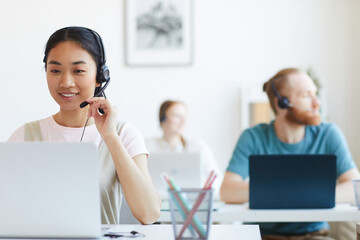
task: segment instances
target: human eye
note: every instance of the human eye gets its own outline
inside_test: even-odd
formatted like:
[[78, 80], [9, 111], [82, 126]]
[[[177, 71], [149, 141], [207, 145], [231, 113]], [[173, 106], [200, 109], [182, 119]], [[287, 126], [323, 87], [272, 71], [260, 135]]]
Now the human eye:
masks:
[[75, 71], [74, 69], [74, 73], [81, 74], [79, 73], [84, 73], [85, 71], [80, 69], [76, 69]]
[[60, 70], [56, 69], [51, 69], [50, 72], [56, 74], [56, 73], [60, 73]]
[[308, 92], [304, 92], [300, 95], [304, 98], [312, 97], [310, 96], [312, 95]]

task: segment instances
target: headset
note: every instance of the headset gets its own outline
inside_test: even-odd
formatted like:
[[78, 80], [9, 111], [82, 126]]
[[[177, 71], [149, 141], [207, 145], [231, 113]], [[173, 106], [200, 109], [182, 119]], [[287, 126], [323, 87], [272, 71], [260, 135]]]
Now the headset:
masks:
[[160, 119], [160, 123], [167, 121], [166, 120], [166, 116], [161, 116]]
[[[84, 28], [86, 29], [93, 34], [96, 40], [101, 52], [100, 61], [99, 65], [97, 68], [97, 72], [96, 81], [101, 85], [95, 89], [94, 97], [102, 97], [106, 98], [104, 91], [110, 82], [110, 71], [107, 65], [105, 64], [106, 62], [105, 52], [103, 43], [101, 38], [99, 34], [95, 31], [88, 28]], [[86, 107], [89, 103], [85, 101], [80, 104], [80, 108], [82, 108]], [[104, 114], [104, 112], [100, 107], [98, 111], [102, 114]], [[102, 87], [100, 86], [104, 83], [106, 84]]]
[[[110, 82], [110, 71], [108, 67], [105, 63], [106, 63], [106, 60], [104, 46], [101, 38], [99, 34], [95, 31], [88, 28], [84, 28], [86, 29], [93, 34], [96, 40], [101, 52], [100, 61], [99, 66], [97, 66], [97, 70], [96, 81], [101, 84], [98, 88], [97, 86], [94, 93], [94, 97], [102, 97], [106, 98], [104, 91]], [[89, 119], [88, 117], [84, 126], [82, 134], [80, 140], [81, 143], [82, 141], [87, 123]], [[82, 108], [86, 107], [89, 103], [85, 101], [80, 104], [80, 108]], [[99, 108], [98, 107], [98, 111], [102, 114], [104, 114], [104, 113], [103, 109]], [[101, 86], [104, 82], [105, 83], [103, 87]]]
[[293, 106], [290, 102], [288, 98], [284, 96], [281, 96], [276, 89], [273, 83], [273, 80], [270, 80], [270, 83], [272, 90], [277, 98], [278, 100], [278, 104], [279, 108], [283, 109], [287, 109], [293, 107]]

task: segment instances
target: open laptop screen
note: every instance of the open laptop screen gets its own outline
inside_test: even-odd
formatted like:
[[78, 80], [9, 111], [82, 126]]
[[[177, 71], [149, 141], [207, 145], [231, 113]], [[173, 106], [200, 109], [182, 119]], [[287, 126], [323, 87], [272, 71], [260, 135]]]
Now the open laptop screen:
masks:
[[95, 145], [91, 143], [61, 143], [27, 142], [25, 143], [0, 143], [0, 237], [66, 238], [93, 238], [100, 237], [101, 231], [100, 199], [97, 157], [97, 150]]
[[331, 208], [335, 206], [336, 167], [336, 155], [251, 155], [249, 158], [249, 175], [250, 181], [249, 188], [249, 206], [253, 209], [286, 209], [309, 208]]
[[166, 199], [168, 196], [167, 189], [167, 185], [162, 178], [161, 174], [165, 172], [170, 176], [173, 177], [177, 184], [182, 188], [198, 188], [202, 187], [204, 176], [202, 176], [203, 171], [202, 170], [201, 158], [200, 153], [178, 153], [160, 152], [155, 153], [151, 153], [149, 157], [148, 163], [148, 167], [149, 171], [154, 183], [155, 187], [163, 199]]

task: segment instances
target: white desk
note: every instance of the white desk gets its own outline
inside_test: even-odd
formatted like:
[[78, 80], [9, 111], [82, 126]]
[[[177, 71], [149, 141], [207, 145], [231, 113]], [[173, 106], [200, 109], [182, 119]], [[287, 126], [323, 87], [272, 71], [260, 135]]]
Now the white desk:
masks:
[[[167, 224], [143, 225], [130, 225], [102, 225], [102, 227], [106, 227], [113, 232], [124, 232], [128, 233], [132, 231], [136, 231], [145, 235], [145, 237], [127, 238], [124, 237], [114, 238], [113, 239], [122, 240], [131, 240], [135, 239], [144, 240], [168, 240], [175, 239], [172, 225]], [[237, 240], [241, 239], [252, 240], [261, 240], [260, 230], [258, 225], [211, 225], [209, 240], [217, 240], [221, 239], [225, 240]], [[18, 238], [12, 238], [8, 239], [4, 238], [0, 238], [2, 240], [29, 240], [29, 238], [24, 239]], [[49, 239], [41, 238], [41, 240], [56, 240], [55, 238]], [[113, 238], [104, 237], [100, 240], [112, 239]], [[78, 239], [57, 239], [60, 240], [80, 240]], [[82, 240], [98, 240], [96, 239], [79, 239]]]
[[[356, 207], [349, 204], [341, 203], [343, 204], [337, 204], [335, 208], [331, 209], [308, 209], [286, 210], [257, 210], [249, 209], [247, 204], [227, 204], [218, 210], [213, 212], [212, 218], [213, 222], [230, 223], [235, 221], [246, 222], [312, 222], [321, 221], [330, 222], [353, 221], [360, 221], [360, 212]], [[170, 222], [171, 220], [169, 211], [162, 211], [158, 222]]]
[[[260, 231], [258, 225], [211, 225], [209, 240], [217, 240], [221, 239], [232, 240], [244, 239], [249, 240], [261, 240]], [[111, 231], [127, 232], [134, 231], [134, 230], [139, 232], [145, 234], [145, 238], [132, 238], [130, 239], [149, 240], [169, 240], [174, 239], [174, 237], [172, 225], [164, 224], [156, 225], [102, 225], [111, 227]], [[129, 239], [131, 238], [117, 238], [118, 240]], [[108, 239], [107, 237], [103, 239]]]

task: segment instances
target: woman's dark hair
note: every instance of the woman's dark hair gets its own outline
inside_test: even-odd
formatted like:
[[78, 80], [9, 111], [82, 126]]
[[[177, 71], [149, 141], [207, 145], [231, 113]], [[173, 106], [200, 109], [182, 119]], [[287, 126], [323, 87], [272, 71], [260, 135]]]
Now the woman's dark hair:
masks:
[[97, 39], [101, 37], [97, 33], [90, 29], [83, 27], [72, 26], [74, 27], [66, 27], [58, 30], [51, 35], [47, 42], [43, 61], [45, 64], [45, 70], [47, 67], [47, 60], [49, 52], [60, 43], [68, 41], [72, 41], [78, 43], [80, 47], [87, 51], [92, 57], [96, 64], [97, 68], [97, 74], [96, 79], [99, 83], [99, 70], [101, 69], [101, 65], [105, 65], [105, 56], [103, 56], [103, 50], [99, 39]]

